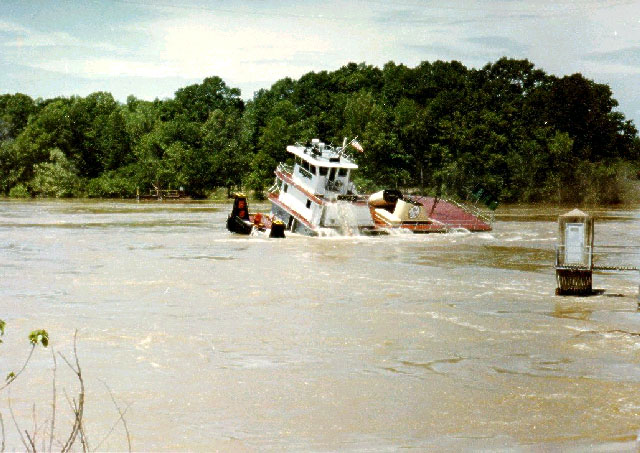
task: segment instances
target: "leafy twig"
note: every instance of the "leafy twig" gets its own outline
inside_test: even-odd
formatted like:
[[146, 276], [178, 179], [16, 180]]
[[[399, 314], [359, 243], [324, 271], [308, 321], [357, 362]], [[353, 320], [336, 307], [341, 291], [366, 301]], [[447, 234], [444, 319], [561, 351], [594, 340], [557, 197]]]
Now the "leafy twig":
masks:
[[[47, 348], [49, 339], [48, 334], [46, 330], [41, 329], [30, 332], [29, 338], [31, 345], [31, 349], [28, 356], [20, 370], [16, 373], [11, 372], [6, 378], [6, 383], [0, 387], [0, 391], [6, 388], [18, 378], [26, 368], [32, 356], [34, 351], [37, 344], [40, 343]], [[4, 324], [1, 324], [0, 332], [4, 333]]]
[[20, 375], [26, 368], [32, 356], [35, 349], [35, 344], [33, 344], [27, 358], [24, 363], [20, 370], [16, 373], [11, 372], [7, 375], [6, 379], [6, 383], [0, 387], [0, 392], [6, 388], [17, 379]]

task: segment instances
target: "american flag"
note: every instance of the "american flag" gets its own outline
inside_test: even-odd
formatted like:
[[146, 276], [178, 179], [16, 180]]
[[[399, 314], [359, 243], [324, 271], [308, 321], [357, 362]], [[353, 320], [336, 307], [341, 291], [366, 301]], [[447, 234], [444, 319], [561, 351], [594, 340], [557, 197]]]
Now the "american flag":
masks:
[[357, 150], [360, 152], [364, 152], [364, 150], [362, 146], [356, 139], [352, 140], [350, 144]]

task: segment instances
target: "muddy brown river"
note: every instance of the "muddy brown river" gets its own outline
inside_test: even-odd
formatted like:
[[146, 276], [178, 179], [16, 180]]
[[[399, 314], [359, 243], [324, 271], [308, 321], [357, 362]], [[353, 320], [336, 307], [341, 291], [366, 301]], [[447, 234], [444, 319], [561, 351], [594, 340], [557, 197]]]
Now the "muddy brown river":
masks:
[[[288, 237], [283, 240], [231, 235], [224, 226], [231, 204], [187, 203], [0, 201], [0, 318], [8, 323], [0, 350], [0, 376], [19, 369], [29, 353], [28, 334], [32, 329], [47, 328], [53, 349], [71, 358], [74, 332], [78, 328], [78, 353], [86, 388], [85, 429], [91, 450], [127, 450], [127, 436], [107, 387], [124, 413], [134, 451], [397, 451], [402, 450], [637, 451], [640, 426], [640, 314], [638, 307], [639, 272], [597, 273], [593, 285], [604, 293], [586, 298], [555, 296], [554, 262], [558, 215], [571, 208], [524, 206], [498, 208], [493, 232], [371, 237]], [[18, 432], [35, 431], [39, 449], [48, 449], [54, 365], [50, 349], [37, 348], [26, 371], [7, 389], [0, 391], [0, 405], [7, 451], [25, 450]], [[639, 245], [640, 207], [588, 209], [596, 218], [596, 244]], [[79, 389], [67, 365], [57, 356], [55, 451], [68, 435], [71, 424], [70, 402]], [[598, 256], [602, 264], [640, 265], [638, 254]]]

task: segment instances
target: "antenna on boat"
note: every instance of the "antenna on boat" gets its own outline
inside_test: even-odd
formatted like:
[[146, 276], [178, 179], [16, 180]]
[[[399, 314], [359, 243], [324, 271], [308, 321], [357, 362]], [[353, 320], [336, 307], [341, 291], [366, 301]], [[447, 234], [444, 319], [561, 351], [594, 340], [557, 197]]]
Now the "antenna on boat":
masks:
[[348, 143], [346, 143], [347, 139], [346, 136], [344, 140], [342, 148], [338, 154], [339, 154], [340, 157], [346, 150], [347, 146], [351, 146], [360, 152], [363, 152], [363, 148], [357, 140], [358, 137], [356, 136]]
[[357, 136], [347, 143], [347, 137], [344, 138], [341, 150], [338, 154], [340, 157], [345, 152], [348, 146], [352, 146], [357, 150], [361, 152], [363, 151], [361, 146], [357, 141]]
[[347, 144], [347, 137], [344, 137], [341, 149], [340, 150], [338, 153], [338, 156], [342, 156], [342, 155], [346, 148]]

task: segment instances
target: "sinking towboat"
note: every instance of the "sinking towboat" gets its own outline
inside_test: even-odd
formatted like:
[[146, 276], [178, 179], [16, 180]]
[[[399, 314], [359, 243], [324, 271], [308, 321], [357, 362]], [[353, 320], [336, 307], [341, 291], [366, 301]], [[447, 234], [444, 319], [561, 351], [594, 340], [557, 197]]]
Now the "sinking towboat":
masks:
[[[463, 228], [470, 231], [487, 231], [491, 229], [489, 220], [453, 202], [426, 197], [404, 195], [396, 190], [386, 190], [370, 195], [358, 194], [350, 176], [359, 167], [347, 153], [348, 146], [360, 147], [353, 141], [340, 147], [333, 147], [315, 139], [305, 145], [298, 144], [287, 147], [287, 151], [294, 156], [294, 166], [289, 166], [281, 163], [275, 171], [276, 180], [267, 197], [272, 205], [271, 214], [258, 217], [261, 222], [266, 222], [263, 227], [269, 230], [272, 219], [279, 219], [288, 231], [312, 236], [335, 234], [346, 235], [369, 234], [383, 234], [395, 229], [403, 229], [418, 233], [449, 231], [453, 228]], [[227, 223], [229, 231], [247, 234], [257, 225], [246, 209], [246, 218], [239, 217], [238, 198], [235, 199], [233, 211]], [[241, 204], [246, 208], [246, 197], [242, 197]]]

